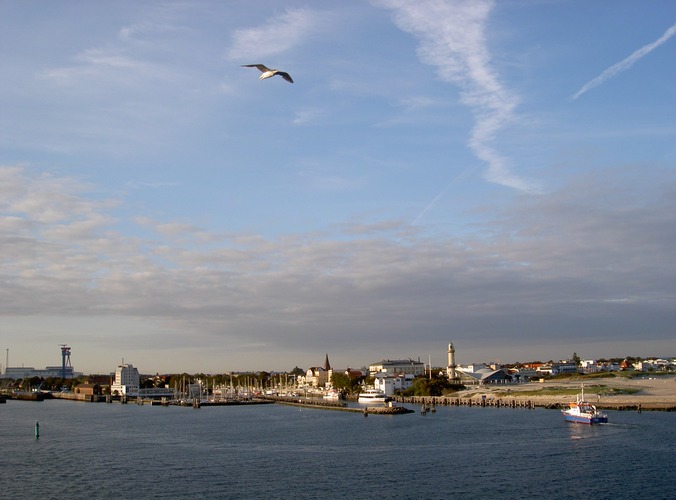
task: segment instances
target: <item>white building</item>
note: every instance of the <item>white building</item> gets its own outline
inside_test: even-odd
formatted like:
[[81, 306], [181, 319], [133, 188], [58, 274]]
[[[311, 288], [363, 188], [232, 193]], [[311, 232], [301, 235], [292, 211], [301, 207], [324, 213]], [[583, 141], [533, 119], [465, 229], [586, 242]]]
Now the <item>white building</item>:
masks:
[[138, 369], [129, 364], [122, 364], [117, 367], [113, 384], [111, 386], [111, 394], [125, 395], [130, 396], [137, 396], [139, 392], [140, 379]]
[[371, 375], [375, 375], [377, 373], [399, 374], [424, 375], [426, 371], [425, 364], [419, 361], [415, 361], [410, 359], [405, 360], [384, 360], [380, 362], [369, 365], [369, 371]]
[[596, 361], [597, 360], [590, 359], [592, 360], [581, 360], [580, 364], [580, 368], [582, 369], [584, 373], [593, 373], [600, 372], [601, 368]]
[[557, 363], [552, 363], [552, 373], [553, 375], [569, 373], [570, 374], [579, 373], [579, 369], [576, 363], [571, 361], [561, 361]]
[[393, 396], [396, 390], [405, 390], [412, 386], [415, 375], [411, 374], [390, 374], [383, 372], [375, 374], [374, 379], [374, 388], [383, 392], [389, 396]]
[[322, 388], [330, 386], [333, 371], [329, 361], [328, 354], [326, 354], [324, 365], [321, 367], [311, 367], [306, 371], [305, 378], [305, 385], [315, 388]]
[[75, 370], [70, 366], [65, 367], [65, 370], [60, 366], [49, 366], [44, 369], [36, 369], [32, 367], [6, 367], [4, 373], [0, 377], [0, 378], [13, 379], [19, 379], [36, 377], [45, 378], [62, 378], [65, 371], [65, 378], [69, 379], [81, 377], [82, 373], [73, 371]]
[[489, 368], [486, 364], [480, 363], [474, 363], [464, 366], [457, 366], [457, 370], [462, 371], [460, 372], [471, 374], [471, 373], [475, 373], [481, 370], [486, 370]]

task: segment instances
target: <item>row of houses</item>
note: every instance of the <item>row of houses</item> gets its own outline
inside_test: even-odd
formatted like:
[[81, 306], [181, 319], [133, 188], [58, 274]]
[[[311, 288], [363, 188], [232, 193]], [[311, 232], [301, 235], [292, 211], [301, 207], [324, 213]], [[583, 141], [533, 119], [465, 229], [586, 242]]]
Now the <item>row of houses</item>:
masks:
[[[676, 360], [656, 359], [630, 363], [626, 361], [617, 363], [611, 362], [598, 362], [594, 360], [584, 360], [578, 365], [576, 361], [566, 360], [550, 363], [534, 363], [522, 365], [518, 368], [501, 366], [497, 364], [476, 363], [463, 366], [459, 365], [455, 367], [455, 382], [466, 385], [503, 384], [526, 382], [549, 375], [553, 376], [562, 374], [591, 373], [604, 371], [636, 370], [641, 371], [664, 370], [674, 369]], [[356, 370], [348, 368], [345, 373], [352, 378], [369, 375], [374, 378], [374, 387], [390, 395], [410, 387], [415, 377], [426, 374], [430, 368], [419, 360], [408, 359], [385, 360], [369, 365], [368, 370]], [[319, 389], [331, 387], [332, 370], [327, 355], [323, 366], [309, 368], [304, 376], [299, 377], [298, 385]], [[448, 373], [442, 370], [442, 376]]]
[[[551, 363], [534, 363], [521, 365], [517, 367], [505, 367], [495, 364], [490, 365], [477, 363], [464, 366], [455, 364], [451, 353], [452, 345], [449, 345], [449, 370], [441, 370], [440, 375], [447, 375], [454, 383], [467, 384], [502, 384], [524, 382], [547, 375], [556, 375], [570, 373], [594, 373], [604, 371], [634, 370], [643, 371], [667, 371], [676, 369], [676, 358], [666, 359], [657, 358], [632, 362], [625, 360], [621, 362], [598, 362], [594, 360], [583, 360], [579, 363], [567, 360]], [[419, 360], [408, 359], [393, 360], [387, 359], [369, 365], [367, 369], [360, 370], [348, 368], [341, 372], [353, 379], [369, 376], [373, 377], [375, 388], [391, 395], [411, 387], [415, 378], [429, 373], [430, 367]], [[141, 389], [139, 370], [132, 365], [123, 363], [117, 367], [110, 389], [112, 395], [140, 396], [142, 392], [157, 391], [167, 391], [163, 389]], [[296, 376], [294, 386], [320, 390], [330, 389], [333, 371], [327, 353], [323, 366], [310, 367], [303, 375]], [[28, 368], [16, 373], [9, 373], [23, 379], [28, 373], [34, 374], [34, 369]], [[96, 390], [95, 384], [85, 388], [86, 384], [78, 389], [82, 392]], [[49, 375], [53, 375], [57, 367], [48, 367]], [[454, 375], [449, 375], [452, 366]]]
[[656, 358], [646, 360], [634, 361], [624, 360], [620, 362], [598, 362], [594, 360], [585, 360], [581, 361], [581, 370], [585, 373], [594, 373], [607, 371], [611, 372], [614, 371], [633, 370], [645, 372], [656, 371], [672, 371], [676, 370], [676, 358], [666, 359]]
[[668, 359], [654, 358], [649, 360], [631, 361], [626, 359], [622, 361], [613, 361], [581, 360], [579, 365], [571, 361], [563, 361], [558, 363], [530, 365], [526, 368], [530, 368], [540, 373], [554, 375], [566, 373], [589, 373], [610, 372], [630, 370], [641, 371], [672, 371], [676, 370], [676, 358]]

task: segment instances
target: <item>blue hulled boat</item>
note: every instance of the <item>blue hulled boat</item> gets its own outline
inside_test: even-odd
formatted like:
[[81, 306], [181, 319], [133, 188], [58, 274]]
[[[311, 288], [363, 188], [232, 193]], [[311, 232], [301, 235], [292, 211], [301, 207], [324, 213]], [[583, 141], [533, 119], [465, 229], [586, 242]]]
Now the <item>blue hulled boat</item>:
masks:
[[565, 420], [571, 422], [588, 424], [608, 423], [608, 418], [606, 414], [598, 411], [596, 407], [585, 400], [584, 395], [584, 386], [582, 383], [581, 393], [578, 394], [575, 402], [570, 402], [567, 409], [562, 410]]

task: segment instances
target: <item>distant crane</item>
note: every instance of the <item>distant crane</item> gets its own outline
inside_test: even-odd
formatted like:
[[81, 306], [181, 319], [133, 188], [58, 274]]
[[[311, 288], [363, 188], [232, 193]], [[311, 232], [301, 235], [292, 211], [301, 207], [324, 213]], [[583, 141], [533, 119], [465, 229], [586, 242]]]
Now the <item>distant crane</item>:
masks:
[[62, 379], [66, 378], [67, 367], [70, 367], [72, 369], [70, 358], [70, 350], [72, 349], [65, 344], [60, 344], [62, 356]]

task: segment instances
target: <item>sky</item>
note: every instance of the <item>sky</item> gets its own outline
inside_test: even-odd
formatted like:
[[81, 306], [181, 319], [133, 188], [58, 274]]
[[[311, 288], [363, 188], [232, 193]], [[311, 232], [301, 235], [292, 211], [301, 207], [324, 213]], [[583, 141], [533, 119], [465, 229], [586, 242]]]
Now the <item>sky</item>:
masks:
[[[676, 2], [554, 0], [192, 1], [4, 1], [0, 2], [0, 343], [0, 365], [41, 367], [61, 365], [61, 343], [70, 346], [72, 367], [85, 373], [109, 373], [124, 360], [144, 373], [278, 371], [321, 366], [327, 353], [334, 368], [357, 368], [385, 359], [417, 359], [446, 367], [448, 342], [454, 342], [457, 363], [545, 361], [549, 359], [676, 356]], [[290, 73], [293, 85], [278, 76], [261, 81], [259, 70], [241, 65], [261, 63]]]

